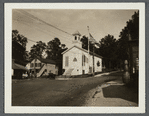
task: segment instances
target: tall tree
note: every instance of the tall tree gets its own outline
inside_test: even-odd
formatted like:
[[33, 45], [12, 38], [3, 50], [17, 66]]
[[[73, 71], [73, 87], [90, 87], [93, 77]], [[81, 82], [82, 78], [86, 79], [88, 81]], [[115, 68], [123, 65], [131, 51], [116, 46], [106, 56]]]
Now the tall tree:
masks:
[[55, 61], [56, 61], [57, 64], [55, 64], [59, 67], [58, 74], [62, 74], [62, 54], [61, 53], [67, 49], [66, 45], [65, 44], [61, 44], [60, 40], [58, 38], [54, 38], [53, 40], [48, 42], [47, 45], [47, 50], [46, 51], [47, 55], [47, 59], [51, 59]]
[[53, 40], [48, 42], [47, 45], [47, 51], [48, 57], [46, 58], [53, 59], [58, 59], [60, 57], [61, 43], [59, 39], [58, 38], [54, 38]]
[[[12, 30], [12, 59], [13, 59], [15, 63], [25, 66], [26, 65], [27, 55], [26, 46], [27, 42], [27, 38], [24, 36], [18, 33], [20, 32], [17, 30]], [[14, 77], [12, 78], [22, 78], [22, 73], [25, 71], [21, 70], [14, 69]]]
[[109, 34], [103, 38], [99, 41], [99, 46], [100, 46], [98, 50], [98, 52], [100, 55], [104, 57], [104, 60], [103, 58], [106, 67], [109, 68], [113, 68], [117, 66], [116, 61], [117, 63], [117, 53], [116, 55], [117, 49], [117, 41], [114, 37], [113, 35], [109, 35]]
[[[84, 35], [81, 39], [82, 44], [82, 48], [88, 50], [88, 37], [87, 37]], [[89, 51], [93, 52], [93, 46], [92, 42], [89, 41]], [[94, 52], [98, 53], [95, 51], [97, 51], [95, 46]]]
[[[37, 57], [42, 58], [43, 51], [46, 49], [46, 44], [44, 42], [40, 41], [37, 42], [37, 43], [32, 46], [29, 54], [30, 55], [30, 59], [35, 59], [34, 63], [35, 65], [37, 58]], [[34, 76], [35, 78], [36, 76], [36, 69], [34, 64]]]
[[17, 30], [12, 30], [12, 41], [15, 41], [22, 45], [25, 49], [26, 47], [27, 42], [28, 42], [26, 37], [18, 33], [20, 32]]
[[42, 57], [43, 52], [46, 48], [46, 44], [44, 42], [40, 41], [37, 42], [37, 43], [32, 46], [29, 54], [30, 54], [30, 58], [33, 59], [37, 57], [43, 58]]
[[139, 12], [140, 11], [136, 12], [132, 15], [132, 19], [126, 22], [126, 26], [124, 28], [120, 33], [119, 37], [120, 37], [118, 41], [118, 50], [119, 48], [118, 54], [118, 58], [122, 60], [124, 63], [124, 60], [129, 60], [129, 46], [128, 42], [131, 37], [132, 40], [136, 40], [139, 41]]
[[[22, 57], [24, 61], [28, 60], [28, 54], [27, 53], [29, 53], [26, 51], [26, 45], [28, 41], [27, 41], [27, 37], [23, 36], [23, 35], [19, 34], [19, 31], [18, 30], [12, 30], [12, 43], [13, 41], [19, 43], [25, 50], [23, 54], [21, 54], [22, 56], [19, 57]], [[14, 48], [15, 46], [13, 46]], [[14, 55], [15, 53], [13, 53]], [[15, 49], [16, 50], [16, 49]], [[15, 51], [14, 52], [15, 52]], [[17, 53], [17, 52], [16, 52]], [[22, 59], [21, 60], [22, 60]]]

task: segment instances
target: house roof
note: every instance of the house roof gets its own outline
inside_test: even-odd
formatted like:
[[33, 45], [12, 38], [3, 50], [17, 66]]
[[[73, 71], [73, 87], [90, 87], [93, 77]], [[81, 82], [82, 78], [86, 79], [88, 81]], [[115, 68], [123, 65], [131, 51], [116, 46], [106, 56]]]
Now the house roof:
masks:
[[12, 69], [24, 70], [28, 71], [24, 66], [16, 63], [12, 63]]
[[57, 63], [53, 60], [48, 59], [36, 58], [39, 60], [44, 63], [51, 64], [55, 64]]
[[[53, 60], [49, 59], [45, 59], [37, 57], [37, 59], [41, 61], [42, 63], [51, 64], [55, 64], [57, 63]], [[33, 59], [29, 62], [31, 62], [35, 59]]]
[[[64, 54], [70, 50], [75, 47], [76, 48], [77, 48], [87, 53], [88, 53], [88, 51], [75, 45], [74, 46], [64, 51], [62, 54]], [[89, 52], [90, 55], [93, 55], [94, 53], [94, 56], [101, 58], [104, 58], [101, 56], [96, 54], [97, 53]]]

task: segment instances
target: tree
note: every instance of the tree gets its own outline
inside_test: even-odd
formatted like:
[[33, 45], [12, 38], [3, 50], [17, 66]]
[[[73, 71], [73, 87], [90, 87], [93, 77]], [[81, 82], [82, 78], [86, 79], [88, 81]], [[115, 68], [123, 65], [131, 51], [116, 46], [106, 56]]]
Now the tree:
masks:
[[[30, 54], [30, 59], [35, 59], [34, 65], [36, 62], [37, 58], [37, 57], [42, 58], [43, 51], [46, 49], [46, 44], [44, 42], [40, 41], [37, 42], [37, 43], [32, 46], [29, 54]], [[36, 78], [36, 72], [35, 65], [34, 66], [34, 75]]]
[[[15, 63], [25, 66], [26, 65], [27, 55], [26, 46], [27, 42], [27, 38], [24, 36], [18, 33], [20, 32], [17, 30], [12, 30], [12, 59], [13, 59]], [[25, 71], [23, 70], [14, 69], [14, 77], [12, 78], [22, 78], [22, 73]]]
[[[12, 42], [16, 42], [24, 48], [24, 51], [23, 54], [21, 54], [21, 56], [18, 57], [18, 58], [21, 57], [21, 59], [20, 60], [22, 61], [22, 58], [23, 58], [23, 61], [25, 61], [28, 60], [28, 54], [27, 54], [28, 52], [26, 51], [26, 45], [28, 41], [27, 41], [27, 37], [23, 36], [23, 35], [19, 34], [19, 31], [18, 30], [12, 30]], [[14, 45], [16, 45], [16, 44], [13, 44], [13, 47], [16, 47], [16, 46], [14, 46]], [[13, 52], [15, 52], [14, 49]], [[12, 53], [15, 54], [15, 53]], [[16, 50], [16, 49], [15, 50]], [[17, 53], [17, 52], [16, 52]], [[18, 55], [18, 54], [17, 55]]]
[[[48, 42], [47, 45], [47, 51], [46, 51], [48, 55], [48, 57], [47, 58], [55, 60], [55, 59], [59, 59], [59, 58], [61, 55], [60, 51], [61, 49], [61, 43], [59, 39], [58, 38], [54, 38], [53, 40]], [[66, 45], [65, 44], [65, 46], [66, 46]]]
[[[88, 50], [88, 37], [87, 37], [84, 35], [81, 39], [82, 44], [82, 48]], [[90, 41], [89, 44], [89, 51], [93, 52], [93, 45]], [[96, 46], [94, 50], [95, 52], [96, 54], [97, 52]]]
[[61, 44], [61, 48], [64, 49], [66, 48], [66, 45], [65, 44]]
[[84, 36], [81, 38], [82, 46], [82, 48], [88, 50], [88, 37]]
[[100, 47], [98, 49], [98, 54], [99, 54], [104, 57], [103, 59], [106, 67], [109, 68], [113, 68], [117, 66], [116, 61], [117, 63], [117, 53], [116, 55], [117, 49], [117, 41], [114, 37], [114, 36], [109, 34], [103, 38], [99, 41], [99, 45]]
[[48, 42], [47, 45], [47, 50], [46, 51], [47, 55], [47, 59], [51, 59], [55, 61], [56, 61], [57, 64], [55, 64], [59, 67], [58, 74], [62, 74], [62, 54], [61, 53], [65, 51], [67, 48], [65, 44], [61, 44], [60, 40], [58, 38], [54, 38], [53, 40]]
[[25, 49], [26, 47], [27, 42], [28, 42], [26, 37], [18, 33], [20, 32], [17, 30], [12, 30], [12, 41], [15, 41], [22, 45]]
[[30, 58], [33, 59], [37, 57], [42, 58], [43, 51], [47, 48], [45, 47], [47, 47], [45, 43], [41, 41], [38, 41], [37, 43], [32, 46], [29, 54], [30, 54]]
[[30, 56], [28, 51], [25, 51], [24, 56], [23, 54], [23, 58], [27, 61], [30, 61]]
[[118, 50], [119, 48], [117, 55], [118, 53], [118, 58], [122, 60], [123, 63], [125, 59], [126, 60], [130, 60], [129, 53], [129, 44], [128, 42], [131, 37], [132, 40], [136, 40], [139, 41], [139, 12], [140, 11], [136, 12], [132, 15], [132, 19], [126, 22], [126, 26], [122, 30], [120, 33], [119, 37], [120, 37], [118, 41]]
[[137, 39], [138, 41], [139, 37], [139, 11], [135, 12], [132, 16], [132, 19], [128, 21], [127, 22], [127, 26], [126, 26], [129, 34], [130, 34], [132, 40], [136, 40]]

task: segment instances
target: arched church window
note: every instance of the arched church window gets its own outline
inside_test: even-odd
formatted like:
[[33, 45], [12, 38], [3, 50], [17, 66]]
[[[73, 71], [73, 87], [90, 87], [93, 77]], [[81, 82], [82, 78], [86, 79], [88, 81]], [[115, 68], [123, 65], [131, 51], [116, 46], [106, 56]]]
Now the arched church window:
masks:
[[75, 40], [77, 40], [77, 36], [75, 36]]
[[80, 36], [79, 35], [78, 40], [80, 40]]

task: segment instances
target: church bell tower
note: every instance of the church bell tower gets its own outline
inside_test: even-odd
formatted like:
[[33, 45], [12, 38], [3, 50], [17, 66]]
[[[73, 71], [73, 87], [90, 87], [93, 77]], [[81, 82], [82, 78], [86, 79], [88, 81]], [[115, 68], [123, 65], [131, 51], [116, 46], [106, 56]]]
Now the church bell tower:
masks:
[[82, 41], [81, 43], [80, 38], [81, 34], [77, 31], [72, 34], [74, 37], [74, 41], [73, 39], [72, 44], [81, 48], [82, 48]]

